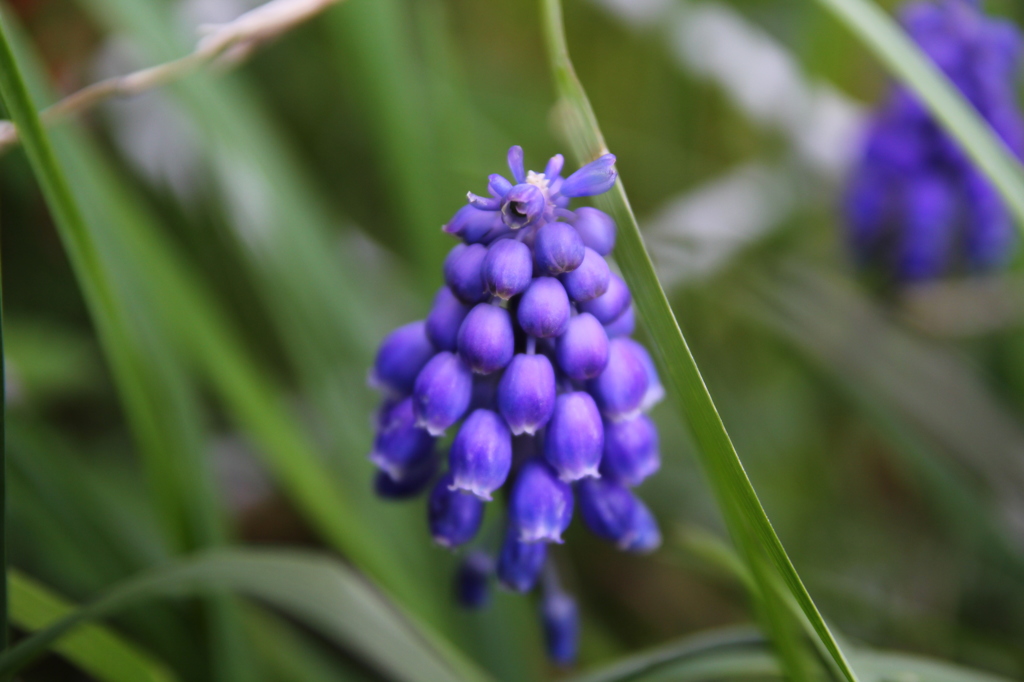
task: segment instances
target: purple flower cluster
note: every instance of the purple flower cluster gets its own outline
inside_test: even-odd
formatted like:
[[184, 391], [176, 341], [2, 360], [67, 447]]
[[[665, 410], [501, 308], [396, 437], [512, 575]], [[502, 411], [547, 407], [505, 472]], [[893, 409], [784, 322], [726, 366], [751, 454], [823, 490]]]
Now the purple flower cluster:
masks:
[[[592, 207], [569, 210], [570, 199], [604, 193], [616, 183], [615, 156], [606, 154], [563, 179], [561, 154], [550, 159], [543, 173], [525, 172], [522, 148], [514, 146], [507, 156], [513, 182], [498, 174], [489, 177], [487, 198], [469, 193], [469, 201], [443, 229], [461, 239], [444, 261], [445, 285], [437, 293], [428, 318], [398, 328], [382, 342], [370, 380], [385, 396], [377, 417], [377, 436], [370, 458], [378, 468], [375, 490], [385, 498], [407, 498], [429, 488], [428, 523], [435, 542], [450, 549], [466, 545], [478, 535], [486, 503], [503, 488], [506, 511], [503, 538], [491, 548], [485, 542], [465, 556], [456, 579], [458, 601], [471, 608], [485, 604], [492, 574], [507, 590], [529, 592], [545, 572], [542, 614], [551, 660], [564, 665], [574, 660], [579, 625], [576, 602], [559, 587], [551, 566], [545, 571], [548, 543], [561, 543], [577, 502], [585, 524], [597, 535], [626, 551], [644, 553], [659, 547], [661, 536], [653, 515], [631, 489], [660, 468], [657, 430], [645, 413], [664, 393], [649, 353], [630, 336], [636, 326], [630, 290], [605, 259], [616, 243], [613, 218]], [[439, 475], [438, 441], [451, 429], [455, 431], [448, 447], [447, 471]]]
[[[1006, 263], [1016, 239], [1011, 217], [996, 190], [953, 139], [948, 136], [910, 90], [898, 85], [870, 124], [861, 156], [847, 189], [846, 210], [851, 249], [862, 266], [879, 268], [897, 281], [924, 281], [952, 272], [983, 272]], [[1015, 84], [1021, 46], [1020, 35], [1010, 23], [984, 16], [975, 0], [941, 0], [937, 2], [913, 2], [905, 7], [901, 20], [912, 37], [982, 115], [1017, 157], [1024, 153], [1024, 124], [1017, 103]]]

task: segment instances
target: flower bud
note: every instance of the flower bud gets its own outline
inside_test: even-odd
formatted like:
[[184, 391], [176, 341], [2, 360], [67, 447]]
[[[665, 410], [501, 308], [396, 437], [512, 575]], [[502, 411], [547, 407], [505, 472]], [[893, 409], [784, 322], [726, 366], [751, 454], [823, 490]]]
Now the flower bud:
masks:
[[543, 215], [547, 206], [547, 201], [542, 191], [534, 184], [517, 184], [505, 195], [501, 207], [501, 215], [505, 225], [514, 230], [536, 224]]
[[518, 303], [517, 316], [519, 324], [526, 334], [540, 338], [556, 337], [564, 332], [571, 316], [571, 306], [565, 289], [559, 281], [552, 277], [539, 277], [534, 279]]
[[564, 158], [562, 154], [557, 154], [550, 158], [545, 168], [544, 173], [546, 179], [553, 182], [561, 173], [564, 163]]
[[544, 564], [547, 552], [547, 544], [542, 542], [528, 543], [519, 542], [516, 531], [510, 529], [506, 535], [498, 558], [497, 575], [500, 583], [508, 589], [522, 593], [530, 591], [536, 583]]
[[507, 160], [508, 166], [515, 182], [520, 184], [526, 182], [526, 175], [524, 165], [524, 152], [520, 145], [514, 145], [508, 150]]
[[658, 549], [662, 542], [662, 537], [656, 520], [648, 508], [643, 504], [639, 502], [634, 512], [633, 527], [633, 538], [623, 549], [628, 552], [639, 554], [648, 554]]
[[389, 334], [383, 341], [378, 351], [370, 378], [370, 382], [374, 387], [400, 395], [407, 395], [413, 388], [417, 375], [436, 352], [427, 335], [425, 321], [416, 321], [400, 327]]
[[488, 190], [495, 198], [502, 198], [512, 189], [513, 184], [499, 174], [493, 174], [488, 177]]
[[622, 343], [630, 348], [643, 365], [647, 376], [647, 388], [641, 406], [641, 410], [648, 411], [664, 399], [665, 390], [661, 382], [654, 362], [650, 354], [644, 346], [632, 339], [622, 339]]
[[473, 371], [482, 374], [494, 372], [508, 365], [514, 354], [515, 341], [512, 320], [508, 311], [498, 306], [486, 303], [481, 303], [473, 307], [464, 320], [460, 328], [457, 339], [459, 354]]
[[532, 435], [545, 426], [550, 418], [554, 407], [556, 395], [556, 384], [554, 371], [549, 359], [542, 355], [517, 354], [506, 369], [498, 386], [497, 403], [500, 412], [505, 419], [514, 435], [528, 434]]
[[438, 350], [455, 351], [457, 347], [457, 335], [462, 322], [470, 310], [470, 306], [462, 303], [447, 286], [443, 286], [436, 294], [432, 308], [426, 320], [426, 332], [429, 339]]
[[614, 321], [624, 312], [631, 301], [631, 294], [625, 282], [615, 274], [611, 274], [607, 289], [604, 294], [594, 299], [579, 304], [579, 311], [592, 313], [602, 324], [608, 324]]
[[582, 207], [575, 210], [576, 220], [573, 225], [581, 237], [584, 244], [602, 256], [606, 256], [611, 253], [614, 248], [616, 237], [616, 226], [614, 220], [604, 212], [598, 209], [589, 207]]
[[585, 165], [568, 177], [562, 185], [560, 191], [562, 195], [573, 198], [596, 195], [608, 191], [614, 184], [618, 175], [614, 167], [616, 157], [612, 154], [606, 154]]
[[582, 381], [598, 376], [604, 369], [608, 360], [608, 340], [605, 330], [593, 315], [585, 312], [571, 319], [563, 335], [558, 338], [556, 349], [556, 357], [559, 368], [572, 380]]
[[416, 468], [407, 470], [402, 480], [394, 480], [385, 470], [378, 470], [375, 475], [374, 488], [377, 495], [382, 498], [396, 500], [404, 500], [417, 496], [427, 488], [437, 471], [438, 465], [438, 457], [432, 452], [431, 456], [419, 464]]
[[424, 461], [433, 457], [434, 449], [434, 438], [421, 428], [417, 428], [412, 398], [406, 398], [389, 411], [387, 427], [381, 431], [375, 439], [374, 447], [369, 457], [372, 462], [387, 473], [395, 481], [402, 481], [410, 470], [415, 471]]
[[478, 409], [471, 413], [458, 432], [452, 444], [449, 455], [449, 464], [452, 477], [451, 488], [468, 491], [483, 500], [490, 501], [492, 492], [502, 486], [510, 471], [512, 460], [512, 439], [508, 427], [498, 414], [490, 410]]
[[571, 300], [578, 303], [588, 301], [597, 298], [606, 292], [609, 286], [610, 272], [608, 264], [598, 253], [588, 247], [584, 248], [585, 255], [579, 267], [572, 271], [562, 274], [559, 278]]
[[540, 275], [556, 276], [562, 273], [574, 270], [583, 262], [585, 246], [580, 236], [572, 226], [561, 222], [552, 222], [541, 227], [535, 235], [534, 248], [534, 261], [536, 273]]
[[636, 321], [634, 308], [632, 304], [626, 307], [625, 311], [611, 322], [605, 325], [605, 330], [609, 338], [622, 337], [628, 337], [634, 333], [636, 326]]
[[601, 374], [587, 382], [587, 390], [593, 396], [603, 415], [612, 421], [629, 420], [639, 413], [648, 387], [647, 374], [643, 363], [625, 339], [616, 338], [609, 341], [609, 356], [608, 363]]
[[602, 479], [581, 481], [577, 487], [581, 513], [586, 524], [594, 534], [617, 545], [621, 549], [640, 553], [656, 549], [660, 544], [660, 533], [648, 508], [624, 486]]
[[431, 494], [428, 505], [428, 519], [431, 533], [435, 541], [445, 547], [453, 548], [472, 540], [478, 531], [483, 518], [484, 504], [480, 499], [463, 491], [452, 489], [452, 474], [447, 474], [438, 481]]
[[631, 420], [605, 423], [604, 440], [604, 450], [600, 470], [602, 477], [627, 486], [636, 486], [660, 468], [660, 457], [658, 447], [658, 435], [656, 425], [645, 415], [641, 414]]
[[543, 460], [533, 459], [523, 465], [513, 486], [508, 509], [510, 528], [516, 531], [519, 542], [549, 542], [562, 543], [561, 535], [567, 528], [572, 518], [573, 500], [571, 488], [557, 478], [556, 473]]
[[457, 251], [458, 245], [451, 253], [445, 262], [445, 282], [451, 290], [463, 303], [470, 304], [482, 301], [486, 296], [481, 271], [482, 265], [488, 251], [487, 247], [480, 244], [470, 244]]
[[557, 472], [562, 481], [570, 482], [587, 477], [597, 477], [603, 448], [603, 430], [599, 411], [592, 397], [585, 392], [570, 392], [558, 396], [552, 417], [548, 424], [545, 441], [545, 458]]
[[546, 649], [549, 659], [558, 666], [571, 666], [576, 660], [578, 648], [580, 626], [578, 608], [575, 600], [560, 590], [552, 590], [545, 594], [541, 607]]
[[486, 605], [490, 596], [489, 584], [490, 578], [494, 571], [494, 560], [488, 554], [478, 551], [468, 553], [457, 569], [455, 580], [455, 593], [458, 603], [466, 609], [478, 609]]
[[485, 240], [488, 235], [504, 227], [500, 212], [484, 210], [468, 204], [458, 210], [453, 217], [442, 229], [448, 233], [460, 237], [468, 244], [478, 243]]
[[473, 382], [473, 374], [458, 355], [447, 351], [441, 351], [422, 370], [416, 380], [413, 394], [417, 425], [426, 429], [432, 436], [440, 436], [450, 426], [459, 420], [468, 408], [472, 394]]
[[514, 239], [501, 239], [490, 245], [482, 266], [482, 276], [486, 290], [493, 295], [506, 300], [526, 290], [532, 279], [532, 256], [529, 246]]

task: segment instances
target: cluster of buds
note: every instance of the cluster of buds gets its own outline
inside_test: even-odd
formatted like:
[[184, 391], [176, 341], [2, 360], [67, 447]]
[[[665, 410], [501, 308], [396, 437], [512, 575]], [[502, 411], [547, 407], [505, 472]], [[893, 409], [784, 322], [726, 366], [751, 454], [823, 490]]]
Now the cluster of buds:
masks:
[[[862, 266], [878, 268], [897, 281], [924, 281], [952, 272], [984, 272], [1007, 262], [1016, 238], [1012, 219], [996, 190], [909, 90], [897, 85], [868, 128], [861, 158], [853, 174], [847, 193], [846, 209], [851, 247]], [[1020, 35], [1011, 23], [986, 17], [975, 0], [943, 0], [911, 3], [902, 12], [902, 22], [911, 36], [972, 104], [1019, 159], [1024, 151], [1024, 126], [1017, 103], [1016, 80], [1020, 56]]]
[[[597, 535], [626, 551], [642, 553], [658, 548], [662, 538], [652, 513], [631, 490], [660, 467], [656, 427], [645, 413], [664, 393], [649, 353], [630, 337], [636, 324], [630, 290], [604, 259], [614, 248], [616, 227], [610, 216], [592, 207], [569, 210], [569, 200], [609, 191], [616, 179], [615, 157], [608, 153], [563, 179], [561, 154], [550, 159], [543, 173], [525, 172], [521, 147], [509, 150], [508, 163], [514, 183], [499, 175], [489, 176], [489, 198], [468, 194], [469, 201], [443, 229], [461, 239], [444, 261], [445, 285], [438, 291], [428, 318], [400, 327], [383, 341], [370, 380], [384, 394], [371, 461], [377, 466], [376, 491], [387, 498], [409, 498], [429, 488], [428, 523], [435, 543], [458, 549], [477, 538], [487, 501], [506, 486], [503, 537], [490, 548], [482, 541], [464, 557], [456, 579], [458, 601], [471, 608], [486, 603], [492, 574], [507, 589], [524, 593], [543, 582], [542, 614], [550, 658], [560, 664], [571, 664], [576, 652], [578, 610], [574, 600], [561, 587], [547, 556], [548, 544], [561, 543], [577, 502], [585, 524]], [[439, 475], [438, 440], [459, 425], [448, 447], [447, 471]]]

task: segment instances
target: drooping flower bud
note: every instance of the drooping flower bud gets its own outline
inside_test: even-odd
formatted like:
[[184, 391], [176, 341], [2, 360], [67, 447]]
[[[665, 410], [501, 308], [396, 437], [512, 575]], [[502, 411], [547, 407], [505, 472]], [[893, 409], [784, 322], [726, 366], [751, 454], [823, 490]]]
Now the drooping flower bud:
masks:
[[564, 332], [571, 315], [571, 306], [565, 289], [559, 281], [552, 277], [539, 277], [534, 279], [520, 300], [517, 311], [518, 322], [526, 334], [540, 338], [556, 337]]
[[369, 383], [378, 388], [399, 395], [406, 395], [413, 389], [417, 375], [436, 352], [427, 335], [425, 321], [416, 321], [400, 327], [389, 334], [382, 343], [376, 357]]
[[605, 423], [605, 444], [600, 470], [602, 477], [629, 486], [636, 486], [660, 468], [657, 428], [647, 415], [641, 414], [631, 420]]
[[454, 586], [456, 598], [460, 605], [468, 609], [478, 609], [486, 605], [490, 597], [489, 583], [494, 570], [494, 558], [483, 552], [475, 551], [467, 554], [457, 569]]
[[473, 376], [470, 370], [458, 355], [443, 350], [431, 359], [417, 377], [413, 394], [417, 425], [423, 427], [433, 436], [440, 436], [450, 426], [459, 420], [468, 408], [472, 394]]
[[504, 483], [510, 471], [512, 460], [512, 446], [511, 433], [500, 415], [490, 410], [478, 409], [469, 415], [458, 432], [452, 444], [449, 455], [449, 462], [452, 479], [451, 486], [455, 489], [467, 491], [481, 499], [489, 501], [492, 493]]
[[478, 531], [483, 517], [484, 503], [476, 497], [460, 490], [452, 489], [453, 479], [450, 473], [438, 480], [431, 494], [428, 506], [428, 520], [433, 539], [441, 546], [453, 548], [472, 540]]
[[514, 239], [501, 239], [490, 245], [482, 266], [482, 274], [485, 287], [490, 294], [506, 300], [526, 290], [532, 278], [532, 253], [527, 245]]
[[429, 485], [437, 471], [438, 465], [438, 457], [433, 452], [430, 457], [423, 461], [414, 469], [407, 470], [402, 480], [399, 481], [391, 478], [386, 471], [378, 470], [375, 475], [374, 488], [377, 495], [383, 498], [395, 500], [401, 500], [410, 499], [422, 493]]
[[628, 552], [638, 554], [648, 554], [658, 549], [662, 542], [662, 537], [656, 520], [645, 504], [638, 503], [633, 521], [633, 538], [623, 549]]
[[587, 382], [587, 389], [594, 398], [603, 415], [612, 421], [628, 420], [639, 414], [648, 386], [647, 373], [643, 363], [625, 339], [617, 338], [609, 341], [609, 357], [607, 365], [601, 374]]
[[605, 330], [597, 319], [589, 313], [583, 313], [571, 319], [563, 335], [557, 339], [556, 356], [559, 368], [569, 377], [576, 381], [582, 381], [598, 376], [604, 369], [608, 360], [608, 340]]
[[486, 296], [482, 276], [482, 265], [488, 251], [487, 247], [480, 244], [470, 244], [462, 247], [456, 246], [445, 262], [445, 282], [454, 294], [463, 302], [467, 304], [472, 304], [482, 301]]
[[558, 473], [561, 480], [569, 482], [588, 477], [597, 477], [603, 448], [603, 429], [600, 414], [592, 397], [584, 392], [570, 392], [558, 396], [552, 417], [548, 424], [545, 441], [545, 458]]
[[389, 411], [387, 426], [376, 437], [369, 459], [395, 481], [403, 481], [409, 471], [415, 471], [424, 461], [433, 457], [435, 439], [421, 428], [417, 428], [413, 398], [406, 398]]
[[487, 374], [503, 368], [510, 362], [514, 354], [515, 340], [511, 316], [507, 310], [496, 305], [481, 303], [473, 307], [464, 320], [458, 334], [457, 343], [460, 356], [475, 373]]
[[578, 648], [580, 627], [577, 603], [572, 597], [560, 590], [551, 590], [544, 595], [541, 606], [542, 619], [544, 628], [546, 651], [551, 661], [557, 665], [565, 667], [571, 666], [576, 660]]
[[622, 343], [630, 348], [643, 365], [647, 376], [647, 388], [641, 406], [641, 410], [648, 411], [663, 400], [665, 396], [665, 390], [661, 382], [654, 362], [650, 354], [644, 346], [632, 339], [622, 339]]
[[547, 200], [540, 188], [534, 184], [516, 184], [504, 197], [501, 207], [501, 213], [502, 219], [507, 226], [513, 230], [517, 230], [537, 223], [544, 213], [547, 206]]
[[428, 338], [438, 350], [455, 351], [457, 347], [457, 335], [463, 320], [470, 310], [470, 306], [463, 303], [454, 295], [449, 287], [443, 285], [436, 295], [432, 308], [426, 320], [426, 330]]
[[616, 226], [614, 220], [604, 212], [592, 207], [582, 207], [574, 210], [577, 219], [573, 225], [581, 237], [584, 244], [602, 256], [606, 256], [611, 253], [614, 248], [616, 239]]
[[528, 434], [532, 435], [545, 426], [550, 418], [554, 407], [556, 395], [556, 384], [554, 370], [548, 358], [543, 355], [533, 355], [517, 354], [504, 373], [498, 387], [497, 402], [499, 410], [505, 419], [514, 435]]
[[551, 222], [541, 227], [536, 234], [534, 244], [534, 262], [536, 274], [554, 276], [574, 270], [583, 262], [585, 246], [580, 236], [573, 227], [565, 223], [557, 222]]
[[[604, 479], [581, 481], [577, 487], [581, 514], [588, 528], [598, 536], [617, 545], [620, 549], [639, 552], [651, 551], [660, 545], [660, 534], [652, 516], [644, 504], [626, 487]], [[652, 535], [652, 528], [657, 537], [657, 543]]]
[[602, 256], [589, 247], [585, 247], [585, 255], [579, 267], [572, 271], [562, 274], [559, 278], [572, 301], [579, 303], [592, 300], [602, 295], [607, 291], [611, 274], [608, 265]]
[[620, 277], [612, 273], [609, 280], [608, 287], [604, 294], [594, 299], [579, 304], [579, 311], [584, 312], [589, 312], [603, 324], [610, 324], [624, 312], [631, 301], [631, 295], [627, 285]]
[[615, 183], [617, 176], [614, 166], [616, 158], [613, 154], [606, 154], [585, 165], [568, 177], [562, 185], [560, 189], [561, 194], [568, 197], [575, 198], [600, 194], [610, 189]]
[[548, 464], [541, 460], [535, 459], [524, 464], [517, 477], [513, 486], [508, 509], [510, 528], [516, 531], [519, 542], [562, 542], [561, 534], [566, 530], [572, 518], [573, 500], [571, 488], [564, 482], [560, 480]]
[[506, 534], [498, 559], [497, 570], [497, 575], [501, 585], [511, 590], [522, 593], [530, 591], [534, 586], [538, 579], [547, 555], [547, 544], [542, 542], [526, 543], [520, 542], [515, 531], [511, 529]]
[[472, 244], [486, 241], [487, 237], [504, 227], [500, 212], [483, 210], [468, 204], [458, 210], [453, 217], [442, 229], [448, 233], [460, 237], [468, 244]]

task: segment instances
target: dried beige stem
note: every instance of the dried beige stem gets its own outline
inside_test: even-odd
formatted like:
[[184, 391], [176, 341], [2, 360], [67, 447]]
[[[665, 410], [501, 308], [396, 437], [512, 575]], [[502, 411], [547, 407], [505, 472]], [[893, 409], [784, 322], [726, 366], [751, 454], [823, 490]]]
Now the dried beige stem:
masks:
[[[201, 26], [200, 31], [205, 34], [198, 42], [193, 52], [178, 59], [121, 76], [108, 78], [88, 86], [68, 96], [41, 112], [42, 122], [48, 126], [87, 110], [106, 99], [133, 95], [164, 86], [214, 63], [235, 66], [246, 58], [260, 45], [279, 36], [335, 4], [341, 0], [271, 0], [225, 24]], [[11, 121], [0, 121], [0, 154], [18, 142], [17, 130]]]

